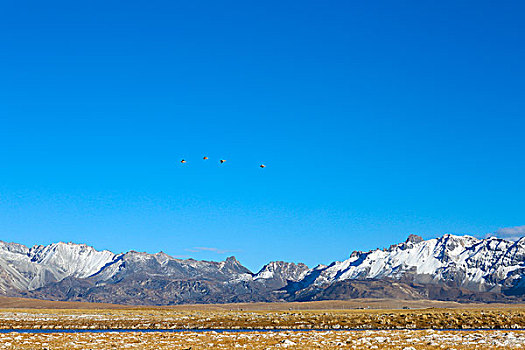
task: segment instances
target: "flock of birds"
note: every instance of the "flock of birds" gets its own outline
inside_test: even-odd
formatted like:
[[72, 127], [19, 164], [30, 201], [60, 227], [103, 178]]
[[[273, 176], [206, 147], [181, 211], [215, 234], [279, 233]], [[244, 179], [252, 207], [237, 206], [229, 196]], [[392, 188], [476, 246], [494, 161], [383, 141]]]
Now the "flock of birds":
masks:
[[[226, 160], [225, 159], [221, 159], [219, 160], [220, 164], [222, 164], [226, 162]], [[183, 164], [188, 162], [184, 159], [183, 158], [180, 162]], [[264, 168], [267, 166], [263, 164], [260, 164], [259, 166], [260, 168]], [[205, 157], [204, 155], [203, 160], [207, 160], [209, 159], [206, 155]]]

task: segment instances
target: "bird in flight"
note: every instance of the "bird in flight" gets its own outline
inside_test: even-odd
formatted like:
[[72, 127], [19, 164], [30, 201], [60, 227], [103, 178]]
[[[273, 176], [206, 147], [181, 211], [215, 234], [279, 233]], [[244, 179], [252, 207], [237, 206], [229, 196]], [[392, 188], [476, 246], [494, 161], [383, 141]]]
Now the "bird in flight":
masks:
[[[226, 162], [226, 160], [225, 159], [221, 159], [219, 160], [220, 164], [222, 164]], [[185, 164], [183, 163], [187, 163], [187, 161], [185, 159], [183, 159], [179, 161], [181, 162], [179, 163]], [[210, 158], [207, 156], [203, 156], [202, 160], [207, 160]], [[259, 166], [260, 168], [264, 168], [267, 166], [264, 164], [260, 164]]]

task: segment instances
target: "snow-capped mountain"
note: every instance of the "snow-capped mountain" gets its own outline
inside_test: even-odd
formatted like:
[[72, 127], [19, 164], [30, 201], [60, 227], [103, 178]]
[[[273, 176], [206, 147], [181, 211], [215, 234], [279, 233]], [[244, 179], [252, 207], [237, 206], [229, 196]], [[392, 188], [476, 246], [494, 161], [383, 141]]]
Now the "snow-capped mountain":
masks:
[[305, 264], [301, 263], [296, 264], [282, 261], [272, 261], [261, 268], [259, 272], [253, 276], [253, 280], [264, 285], [269, 289], [276, 290], [285, 286], [290, 282], [296, 282], [302, 279], [309, 269]]
[[424, 240], [417, 236], [410, 236], [406, 242], [392, 246], [387, 249], [378, 249], [367, 252], [353, 252], [349, 259], [332, 263], [328, 266], [319, 266], [309, 271], [298, 283], [297, 288], [304, 288], [314, 285], [323, 285], [347, 280], [390, 279], [427, 284], [440, 284], [444, 283], [474, 291], [485, 292], [519, 287], [525, 273], [525, 237], [515, 242], [496, 238], [479, 239], [469, 236], [457, 236], [448, 234], [439, 238]]
[[281, 261], [272, 261], [264, 266], [254, 277], [254, 280], [261, 280], [265, 279], [267, 280], [271, 279], [278, 278], [283, 280], [283, 282], [290, 281], [297, 281], [301, 279], [305, 274], [308, 270], [308, 268], [305, 264], [301, 263], [298, 264]]
[[269, 293], [286, 285], [288, 280], [295, 281], [308, 269], [307, 265], [280, 262], [270, 263], [255, 275], [232, 256], [221, 262], [176, 259], [162, 252], [154, 254], [133, 251], [117, 254], [107, 251], [98, 251], [91, 247], [83, 244], [59, 243], [29, 248], [24, 245], [0, 241], [0, 294], [34, 296], [49, 299], [105, 301], [127, 303], [154, 303], [165, 304], [185, 302], [205, 302], [271, 300], [275, 299]]
[[108, 251], [97, 251], [93, 248], [84, 244], [62, 243], [57, 243], [44, 246], [39, 245], [29, 248], [23, 245], [14, 243], [8, 243], [0, 241], [0, 276], [0, 290], [4, 292], [11, 288], [22, 290], [32, 290], [40, 288], [49, 283], [59, 281], [67, 277], [86, 278], [101, 270], [105, 266], [115, 260], [116, 255]]
[[449, 300], [525, 300], [525, 237], [515, 242], [496, 238], [480, 239], [468, 236], [445, 235], [439, 238], [424, 240], [412, 234], [405, 242], [391, 246], [387, 249], [378, 249], [367, 252], [353, 252], [348, 259], [309, 269], [306, 265], [277, 261], [268, 263], [258, 273], [253, 273], [232, 256], [221, 262], [176, 259], [162, 252], [151, 254], [133, 251], [117, 254], [107, 251], [98, 251], [84, 244], [60, 243], [29, 248], [21, 244], [0, 242], [0, 295], [24, 296], [55, 300], [90, 301], [135, 304], [158, 304], [303, 300], [367, 297], [414, 298], [445, 298]]

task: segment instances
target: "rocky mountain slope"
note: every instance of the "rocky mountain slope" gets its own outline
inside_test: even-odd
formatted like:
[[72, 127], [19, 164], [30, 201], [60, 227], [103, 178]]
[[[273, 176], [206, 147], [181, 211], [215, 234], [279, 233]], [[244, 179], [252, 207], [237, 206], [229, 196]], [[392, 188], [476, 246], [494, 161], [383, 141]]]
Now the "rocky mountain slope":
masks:
[[308, 269], [307, 265], [282, 262], [271, 262], [255, 275], [232, 256], [221, 262], [176, 259], [164, 253], [151, 254], [133, 251], [116, 255], [108, 251], [97, 251], [92, 247], [70, 243], [60, 243], [29, 248], [19, 244], [0, 242], [0, 291], [2, 295], [17, 296], [27, 296], [51, 300], [92, 301], [132, 304], [170, 304], [191, 302], [277, 301], [277, 295], [272, 292], [286, 286], [289, 281], [297, 281]]
[[318, 266], [306, 273], [304, 277], [287, 289], [295, 291], [315, 286], [328, 285], [338, 282], [350, 280], [382, 280], [389, 279], [412, 283], [439, 285], [461, 288], [475, 292], [499, 292], [503, 291], [507, 294], [523, 294], [525, 268], [525, 237], [515, 242], [496, 238], [479, 239], [468, 236], [456, 236], [448, 234], [436, 239], [424, 240], [416, 236], [410, 236], [406, 242], [392, 246], [387, 249], [378, 249], [367, 252], [353, 252], [348, 260], [333, 263], [328, 266]]
[[39, 245], [29, 248], [23, 245], [14, 243], [8, 243], [0, 241], [0, 291], [5, 293], [11, 290], [33, 290], [68, 277], [86, 278], [96, 273], [116, 259], [116, 255], [108, 251], [97, 251], [93, 248], [84, 244], [57, 243], [46, 246]]
[[378, 298], [468, 300], [494, 301], [499, 300], [522, 300], [525, 293], [525, 237], [515, 242], [495, 238], [479, 239], [468, 236], [445, 235], [439, 238], [427, 240], [412, 235], [404, 242], [385, 249], [378, 249], [367, 252], [353, 252], [348, 259], [308, 269], [307, 265], [273, 261], [254, 274], [232, 256], [221, 262], [176, 259], [164, 253], [149, 254], [133, 251], [117, 254], [107, 251], [98, 251], [86, 245], [69, 243], [59, 243], [29, 248], [20, 244], [0, 242], [0, 294], [10, 296], [24, 296], [54, 300], [106, 302], [128, 304], [157, 304], [243, 302], [259, 301], [343, 299], [362, 297]]

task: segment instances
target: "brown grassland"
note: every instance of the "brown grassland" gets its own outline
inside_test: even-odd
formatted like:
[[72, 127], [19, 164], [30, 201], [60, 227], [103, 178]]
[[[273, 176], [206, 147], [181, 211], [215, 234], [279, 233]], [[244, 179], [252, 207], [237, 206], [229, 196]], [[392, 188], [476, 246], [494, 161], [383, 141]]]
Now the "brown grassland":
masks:
[[[481, 304], [461, 304], [450, 302], [421, 301], [369, 300], [334, 301], [303, 303], [270, 303], [203, 305], [184, 305], [169, 307], [139, 307], [103, 304], [52, 302], [18, 298], [0, 298], [0, 328], [6, 330], [24, 329], [35, 330], [52, 330], [60, 332], [49, 334], [21, 333], [0, 333], [0, 349], [183, 349], [236, 348], [261, 349], [273, 348], [310, 349], [364, 349], [469, 349], [516, 348], [525, 347], [525, 332], [518, 330], [525, 327], [525, 305]], [[101, 329], [127, 329], [135, 331], [123, 333], [110, 332], [98, 333], [63, 333], [59, 331], [68, 329], [96, 330]], [[187, 329], [183, 332], [140, 332], [158, 329]], [[508, 329], [506, 330], [446, 331], [442, 329], [480, 329]], [[214, 332], [213, 329], [250, 330], [249, 332]]]
[[396, 331], [301, 331], [230, 333], [222, 333], [210, 331], [203, 332], [153, 333], [136, 332], [122, 333], [109, 332], [105, 333], [66, 333], [44, 334], [22, 334], [14, 333], [0, 334], [0, 349], [54, 349], [58, 350], [75, 349], [147, 349], [155, 350], [180, 349], [194, 350], [215, 349], [333, 349], [400, 349], [405, 350], [454, 349], [458, 350], [473, 349], [517, 349], [525, 347], [525, 331], [478, 331], [468, 332], [421, 330], [400, 330]]

